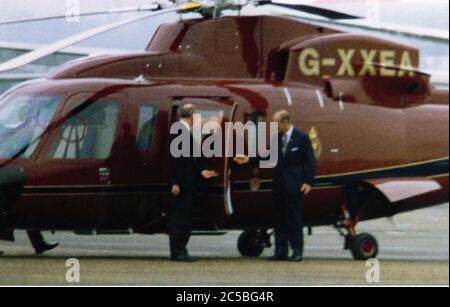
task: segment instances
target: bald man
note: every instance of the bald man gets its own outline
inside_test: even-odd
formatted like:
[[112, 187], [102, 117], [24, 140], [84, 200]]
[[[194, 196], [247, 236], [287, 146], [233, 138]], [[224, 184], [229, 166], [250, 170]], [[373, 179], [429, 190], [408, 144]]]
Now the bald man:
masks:
[[193, 156], [193, 149], [196, 145], [196, 141], [192, 134], [192, 129], [194, 122], [195, 106], [191, 104], [186, 104], [181, 108], [180, 125], [182, 129], [181, 134], [189, 135], [190, 149], [189, 156], [171, 157], [171, 183], [172, 187], [171, 191], [173, 199], [172, 198], [171, 219], [169, 225], [170, 239], [171, 257], [172, 261], [191, 262], [196, 261], [189, 256], [187, 248], [191, 233], [192, 227], [192, 212], [200, 179], [209, 179], [219, 176], [215, 171], [207, 170], [201, 171], [199, 159]]
[[[283, 261], [287, 260], [295, 262], [303, 261], [303, 249], [304, 245], [303, 224], [303, 196], [309, 194], [313, 186], [316, 169], [316, 159], [309, 136], [293, 126], [289, 112], [282, 110], [274, 114], [272, 121], [278, 123], [279, 134], [278, 135], [278, 161], [275, 171], [273, 183], [273, 209], [275, 229], [275, 255], [268, 259], [272, 261]], [[242, 164], [248, 163], [249, 159], [244, 156], [235, 158], [235, 163]], [[293, 251], [292, 255], [289, 259], [289, 242]], [[252, 164], [259, 159], [252, 159]]]
[[303, 196], [309, 194], [313, 186], [316, 167], [316, 160], [309, 136], [293, 126], [290, 114], [284, 110], [274, 114], [273, 121], [278, 123], [279, 131], [279, 160], [275, 171], [273, 192], [274, 200], [274, 213], [275, 225], [276, 247], [275, 255], [269, 260], [285, 260], [288, 256], [288, 241], [293, 251], [293, 255], [288, 259], [291, 261], [303, 261], [303, 255], [304, 240], [303, 229]]

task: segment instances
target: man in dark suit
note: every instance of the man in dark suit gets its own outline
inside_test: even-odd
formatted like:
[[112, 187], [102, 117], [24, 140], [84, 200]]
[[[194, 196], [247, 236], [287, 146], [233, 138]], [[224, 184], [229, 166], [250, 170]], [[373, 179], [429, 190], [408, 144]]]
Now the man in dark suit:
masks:
[[[303, 233], [303, 196], [309, 194], [313, 186], [316, 169], [316, 159], [309, 136], [294, 127], [291, 121], [290, 114], [284, 110], [275, 113], [272, 121], [278, 123], [279, 134], [278, 135], [278, 161], [275, 171], [273, 185], [273, 203], [275, 230], [275, 255], [268, 259], [272, 261], [282, 261], [286, 260], [295, 261], [303, 261], [303, 255], [304, 238]], [[244, 156], [239, 156], [235, 158], [236, 163], [241, 164], [248, 163], [249, 159]], [[293, 251], [293, 255], [288, 259], [289, 247], [289, 242]]]
[[36, 254], [39, 255], [43, 254], [44, 252], [52, 250], [59, 246], [59, 243], [55, 242], [56, 243], [49, 243], [45, 241], [43, 236], [41, 232], [39, 231], [27, 231], [27, 234]]
[[[0, 238], [9, 241], [14, 241], [14, 230], [10, 227], [11, 223], [10, 218], [10, 213], [14, 204], [20, 196], [22, 194], [26, 179], [26, 174], [21, 168], [13, 167], [5, 167], [0, 169]], [[43, 254], [44, 252], [52, 250], [57, 247], [60, 243], [50, 243], [46, 242], [41, 232], [36, 230], [27, 231], [28, 236], [33, 247], [38, 255]], [[3, 254], [0, 250], [0, 255]]]
[[187, 142], [180, 143], [182, 147], [188, 143], [188, 148], [178, 148], [186, 150], [181, 157], [175, 157], [171, 152], [171, 182], [172, 188], [171, 192], [173, 197], [172, 203], [171, 218], [169, 225], [171, 255], [171, 259], [175, 261], [190, 262], [195, 260], [188, 255], [187, 246], [190, 238], [192, 227], [192, 212], [199, 183], [202, 177], [208, 179], [218, 176], [215, 171], [205, 170], [201, 171], [200, 166], [199, 159], [194, 156], [194, 148], [199, 145], [192, 134], [192, 129], [194, 120], [195, 106], [191, 104], [186, 104], [181, 109], [181, 118], [179, 125], [181, 133], [175, 137], [187, 136]]

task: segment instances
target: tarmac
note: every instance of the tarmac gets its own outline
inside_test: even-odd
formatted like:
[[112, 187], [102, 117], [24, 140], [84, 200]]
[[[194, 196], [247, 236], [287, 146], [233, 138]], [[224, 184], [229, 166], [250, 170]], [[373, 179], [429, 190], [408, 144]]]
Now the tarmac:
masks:
[[[371, 283], [365, 278], [369, 269], [365, 262], [352, 260], [350, 253], [343, 250], [343, 240], [332, 227], [324, 227], [314, 228], [313, 235], [306, 238], [305, 260], [301, 263], [278, 262], [280, 263], [266, 262], [265, 257], [271, 255], [272, 249], [267, 249], [262, 257], [253, 259], [242, 258], [236, 249], [237, 238], [240, 232], [233, 231], [223, 236], [194, 236], [189, 244], [190, 254], [200, 260], [194, 263], [176, 263], [169, 261], [168, 237], [164, 235], [146, 236], [138, 235], [122, 236], [79, 236], [69, 233], [44, 234], [48, 241], [60, 241], [60, 247], [42, 256], [35, 256], [24, 232], [17, 232], [15, 243], [0, 242], [0, 250], [5, 253], [0, 259], [0, 285], [41, 285], [86, 286], [90, 285], [171, 286], [330, 286], [358, 285], [363, 286], [396, 285], [434, 285], [449, 286], [449, 204], [400, 215], [391, 220], [385, 219], [361, 223], [358, 227], [359, 232], [369, 232], [377, 237], [380, 245], [379, 263], [380, 267], [379, 282]], [[66, 278], [66, 274], [69, 269], [66, 262], [70, 258], [77, 258], [80, 266], [80, 283], [69, 283]]]

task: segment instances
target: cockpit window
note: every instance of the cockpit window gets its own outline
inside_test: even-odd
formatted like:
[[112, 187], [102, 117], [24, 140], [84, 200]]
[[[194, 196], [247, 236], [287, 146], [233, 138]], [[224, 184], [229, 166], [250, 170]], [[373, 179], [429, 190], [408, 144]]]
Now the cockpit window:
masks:
[[62, 128], [55, 148], [52, 155], [52, 159], [82, 160], [83, 159], [105, 159], [110, 156], [116, 136], [116, 132], [118, 124], [119, 106], [117, 103], [108, 101], [96, 101], [85, 109], [73, 116], [67, 119]]
[[40, 142], [42, 135], [45, 131], [54, 115], [60, 102], [60, 97], [19, 95], [14, 97], [4, 97], [0, 103], [0, 159], [7, 159], [15, 157], [26, 159], [31, 157]]

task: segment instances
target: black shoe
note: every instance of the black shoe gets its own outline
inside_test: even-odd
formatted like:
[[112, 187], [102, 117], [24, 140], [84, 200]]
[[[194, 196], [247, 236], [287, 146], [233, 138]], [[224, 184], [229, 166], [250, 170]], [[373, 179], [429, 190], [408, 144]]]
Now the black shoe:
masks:
[[59, 246], [59, 243], [57, 242], [53, 243], [45, 243], [39, 246], [40, 247], [35, 247], [35, 253], [38, 255], [44, 254], [43, 253], [54, 249]]
[[267, 260], [270, 261], [287, 261], [288, 259], [288, 257], [286, 256], [280, 256], [274, 255], [276, 256], [268, 257]]
[[288, 259], [290, 260], [288, 261], [293, 262], [301, 262], [303, 261], [303, 257], [299, 255], [294, 255]]
[[186, 255], [182, 255], [184, 256], [179, 256], [171, 259], [174, 261], [179, 262], [188, 262], [190, 263], [198, 261], [196, 259]]

